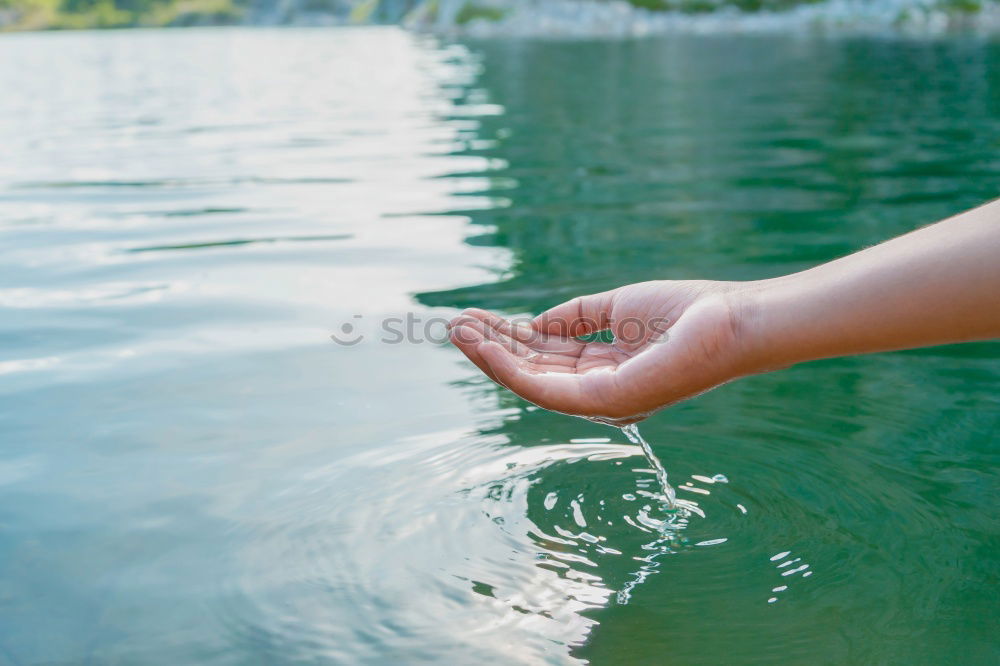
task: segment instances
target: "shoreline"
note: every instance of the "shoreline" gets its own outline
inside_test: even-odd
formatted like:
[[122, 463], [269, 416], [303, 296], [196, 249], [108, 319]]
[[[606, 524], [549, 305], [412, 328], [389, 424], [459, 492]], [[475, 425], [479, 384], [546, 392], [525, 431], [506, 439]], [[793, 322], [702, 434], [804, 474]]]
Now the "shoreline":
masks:
[[[935, 0], [830, 0], [801, 4], [782, 10], [743, 11], [732, 6], [722, 6], [710, 12], [654, 11], [635, 6], [623, 0], [600, 2], [593, 0], [506, 0], [495, 0], [486, 6], [510, 8], [500, 18], [474, 18], [462, 24], [440, 9], [436, 17], [411, 16], [403, 24], [412, 29], [452, 37], [496, 38], [634, 38], [647, 36], [681, 34], [769, 34], [788, 32], [804, 34], [880, 34], [937, 36], [951, 34], [1000, 35], [1000, 2], [987, 2], [974, 12], [948, 8]], [[459, 3], [442, 0], [439, 7], [453, 7]]]
[[369, 21], [370, 15], [296, 8], [296, 4], [284, 5], [280, 11], [261, 7], [245, 7], [232, 0], [179, 0], [143, 14], [129, 14], [104, 3], [86, 14], [67, 14], [33, 8], [0, 8], [0, 33], [57, 30], [233, 26], [260, 27], [327, 27], [382, 24], [399, 25], [407, 30], [450, 38], [627, 39], [661, 35], [694, 34], [769, 34], [793, 32], [797, 34], [935, 36], [954, 34], [987, 36], [1000, 35], [1000, 2], [971, 0], [821, 0], [775, 10], [743, 11], [720, 0], [713, 11], [648, 10], [623, 0], [428, 0], [394, 16], [388, 21]]

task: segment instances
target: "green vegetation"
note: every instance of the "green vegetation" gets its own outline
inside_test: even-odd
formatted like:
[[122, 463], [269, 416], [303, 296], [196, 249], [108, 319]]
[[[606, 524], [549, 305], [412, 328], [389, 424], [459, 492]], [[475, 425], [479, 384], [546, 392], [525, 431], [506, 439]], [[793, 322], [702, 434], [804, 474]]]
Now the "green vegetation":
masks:
[[502, 9], [495, 7], [479, 5], [471, 2], [466, 2], [459, 11], [455, 19], [455, 23], [460, 26], [468, 23], [473, 20], [479, 19], [483, 19], [491, 21], [499, 21], [504, 17], [506, 12]]
[[243, 0], [0, 0], [0, 30], [111, 28], [151, 26], [179, 26], [232, 24], [238, 22], [244, 14]]
[[[823, 0], [627, 0], [634, 6], [655, 11], [677, 11], [687, 13], [707, 13], [727, 7], [734, 7], [744, 11], [751, 12], [766, 10], [773, 11], [788, 9], [799, 5], [816, 3]], [[975, 0], [956, 0], [970, 2]]]
[[[103, 28], [210, 25], [236, 24], [245, 21], [249, 8], [259, 9], [268, 5], [277, 12], [270, 20], [287, 21], [298, 12], [323, 16], [335, 15], [355, 23], [401, 22], [405, 25], [429, 25], [439, 20], [440, 0], [293, 0], [294, 7], [282, 8], [278, 0], [0, 0], [0, 30]], [[632, 6], [653, 11], [673, 11], [691, 14], [708, 13], [732, 7], [747, 12], [787, 10], [797, 6], [822, 2], [824, 0], [627, 0]], [[914, 17], [918, 19], [931, 11], [943, 11], [956, 26], [967, 23], [986, 6], [996, 4], [999, 0], [933, 0], [933, 4], [903, 8], [896, 23], [902, 25]], [[500, 21], [514, 8], [496, 0], [466, 0], [453, 17], [454, 25], [460, 28], [476, 20]], [[283, 17], [286, 8], [290, 13]]]
[[[727, 7], [734, 7], [747, 12], [786, 10], [800, 5], [817, 3], [824, 0], [627, 0], [633, 6], [654, 11], [677, 11], [687, 13], [707, 13]], [[939, 0], [935, 3], [936, 7], [950, 14], [961, 15], [975, 14], [981, 11], [984, 5], [995, 0]]]
[[937, 4], [941, 9], [948, 10], [961, 14], [975, 14], [982, 10], [984, 3], [980, 0], [939, 0]]

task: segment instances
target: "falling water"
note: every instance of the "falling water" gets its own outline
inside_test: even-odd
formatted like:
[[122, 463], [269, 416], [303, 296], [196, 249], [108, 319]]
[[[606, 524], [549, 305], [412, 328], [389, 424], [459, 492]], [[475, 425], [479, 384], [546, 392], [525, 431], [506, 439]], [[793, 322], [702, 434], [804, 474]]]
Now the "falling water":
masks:
[[622, 431], [631, 442], [640, 446], [644, 452], [645, 456], [655, 472], [658, 481], [661, 487], [662, 494], [665, 504], [665, 508], [672, 509], [677, 508], [676, 492], [670, 484], [668, 480], [668, 475], [663, 465], [654, 453], [649, 445], [639, 432], [637, 424], [631, 424], [621, 428]]

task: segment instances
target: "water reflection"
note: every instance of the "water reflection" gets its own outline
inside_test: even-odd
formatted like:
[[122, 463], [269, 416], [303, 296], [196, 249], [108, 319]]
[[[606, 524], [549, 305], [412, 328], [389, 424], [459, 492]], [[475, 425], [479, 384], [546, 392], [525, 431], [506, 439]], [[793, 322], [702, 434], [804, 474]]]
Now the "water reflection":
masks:
[[[774, 555], [768, 559], [770, 562], [775, 563], [775, 567], [783, 579], [793, 576], [800, 575], [802, 579], [812, 576], [813, 572], [807, 562], [803, 562], [801, 557], [795, 556], [789, 551], [784, 551]], [[781, 585], [772, 588], [771, 593], [778, 593], [785, 592], [789, 587], [788, 582], [783, 580]], [[774, 603], [779, 600], [779, 596], [772, 596], [767, 599], [767, 603]]]
[[[490, 42], [473, 45], [489, 64], [457, 103], [486, 98], [503, 106], [506, 114], [483, 117], [472, 139], [492, 141], [487, 148], [469, 144], [461, 154], [485, 157], [495, 166], [486, 191], [504, 197], [505, 206], [470, 211], [470, 244], [511, 248], [513, 266], [497, 281], [417, 295], [424, 304], [502, 308], [511, 312], [535, 311], [583, 291], [598, 291], [653, 276], [678, 278], [747, 279], [778, 274], [841, 255], [993, 197], [1000, 161], [991, 146], [998, 134], [996, 44], [958, 42], [911, 44], [888, 41], [822, 41], [716, 38], [598, 43]], [[979, 131], [968, 133], [964, 118], [974, 118]]]

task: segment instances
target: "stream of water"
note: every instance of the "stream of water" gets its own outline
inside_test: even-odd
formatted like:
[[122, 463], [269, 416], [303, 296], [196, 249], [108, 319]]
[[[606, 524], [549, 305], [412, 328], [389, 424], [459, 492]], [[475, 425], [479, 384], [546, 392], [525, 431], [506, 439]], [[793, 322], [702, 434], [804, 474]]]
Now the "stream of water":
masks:
[[670, 485], [667, 471], [648, 443], [642, 436], [638, 428], [638, 424], [633, 423], [620, 429], [632, 443], [640, 446], [651, 467], [655, 472], [657, 481], [661, 490], [661, 498], [667, 510], [677, 510], [676, 490]]

